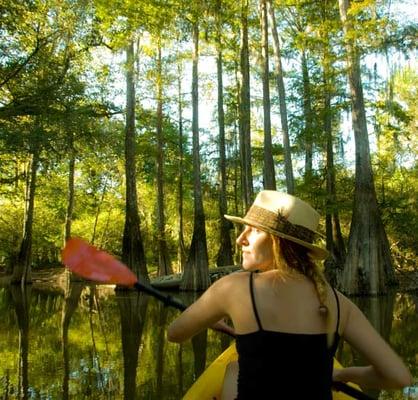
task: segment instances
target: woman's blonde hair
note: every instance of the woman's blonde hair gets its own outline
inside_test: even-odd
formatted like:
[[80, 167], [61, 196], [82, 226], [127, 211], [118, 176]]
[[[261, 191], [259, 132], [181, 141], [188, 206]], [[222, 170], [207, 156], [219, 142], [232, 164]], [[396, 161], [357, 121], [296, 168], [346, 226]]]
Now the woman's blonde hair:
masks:
[[319, 266], [310, 257], [308, 248], [286, 239], [270, 234], [272, 245], [274, 260], [274, 268], [281, 272], [281, 277], [286, 278], [286, 273], [293, 271], [296, 271], [306, 276], [312, 280], [316, 290], [320, 304], [319, 311], [324, 317], [328, 316], [327, 297], [327, 282], [325, 277]]

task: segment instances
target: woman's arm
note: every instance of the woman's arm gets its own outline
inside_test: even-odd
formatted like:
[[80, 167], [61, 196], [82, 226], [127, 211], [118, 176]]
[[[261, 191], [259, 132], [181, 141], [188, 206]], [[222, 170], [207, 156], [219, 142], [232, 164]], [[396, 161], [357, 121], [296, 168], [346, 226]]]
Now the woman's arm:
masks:
[[219, 328], [232, 333], [234, 330], [221, 321], [227, 314], [228, 294], [231, 280], [230, 275], [220, 279], [210, 286], [204, 294], [194, 303], [183, 312], [177, 319], [172, 322], [168, 328], [167, 339], [173, 342], [182, 342], [190, 338], [205, 329], [210, 327]]
[[395, 379], [389, 379], [386, 377], [379, 374], [373, 366], [365, 366], [363, 367], [350, 367], [339, 369], [334, 369], [333, 374], [333, 381], [349, 382], [353, 382], [365, 389], [400, 389], [406, 386], [411, 386], [412, 379], [403, 381]]
[[333, 379], [337, 381], [341, 381], [345, 382], [350, 381], [356, 383], [365, 388], [390, 389], [398, 389], [412, 384], [412, 378], [408, 369], [400, 358], [384, 340], [378, 333], [357, 306], [344, 297], [344, 302], [348, 307], [348, 314], [343, 334], [344, 339], [366, 359], [371, 365], [363, 367], [352, 367], [335, 370]]

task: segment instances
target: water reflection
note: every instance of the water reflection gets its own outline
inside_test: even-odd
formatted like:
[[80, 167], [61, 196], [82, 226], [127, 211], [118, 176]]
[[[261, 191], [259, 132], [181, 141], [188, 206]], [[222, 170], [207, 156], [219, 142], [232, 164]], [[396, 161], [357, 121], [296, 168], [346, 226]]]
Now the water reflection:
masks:
[[[386, 296], [376, 297], [356, 297], [351, 300], [361, 309], [374, 327], [386, 341], [390, 342], [393, 318], [394, 318], [394, 308], [396, 293], [392, 292]], [[345, 344], [345, 350], [341, 358], [344, 365], [368, 365], [367, 361], [362, 356], [351, 349], [348, 344]], [[378, 398], [381, 392], [377, 390], [368, 390], [367, 393], [374, 398]]]
[[68, 343], [68, 332], [71, 320], [72, 317], [77, 307], [84, 285], [81, 283], [74, 283], [69, 280], [66, 286], [64, 296], [64, 303], [62, 309], [61, 329], [62, 335], [63, 372], [62, 395], [63, 400], [69, 400], [69, 385], [70, 363]]
[[31, 287], [16, 285], [12, 285], [10, 289], [12, 299], [12, 303], [15, 311], [19, 333], [19, 352], [18, 373], [17, 396], [24, 400], [28, 399], [29, 382], [28, 381], [28, 360], [29, 338], [29, 309], [30, 305], [29, 300], [31, 289]]
[[137, 400], [136, 389], [136, 380], [140, 345], [147, 312], [148, 297], [142, 293], [127, 291], [119, 291], [116, 298], [119, 308], [121, 327], [121, 335], [123, 359], [123, 372], [124, 380], [123, 391], [125, 400]]
[[[34, 398], [57, 399], [128, 399], [132, 400], [151, 399], [180, 399], [192, 382], [221, 351], [228, 346], [230, 339], [225, 335], [210, 330], [181, 345], [167, 343], [165, 334], [168, 324], [178, 315], [178, 311], [164, 306], [153, 298], [131, 291], [114, 291], [112, 287], [98, 287], [70, 281], [61, 293], [43, 292], [29, 286], [23, 289], [19, 286], [0, 288], [0, 399], [25, 399]], [[418, 332], [418, 294], [393, 294], [383, 298], [363, 298], [354, 300], [366, 314], [376, 328], [395, 348], [410, 367], [414, 376], [418, 376], [417, 366]], [[361, 358], [345, 345], [340, 351], [341, 360], [345, 365], [361, 362]], [[405, 399], [401, 391], [394, 393], [381, 392], [380, 399]], [[196, 296], [191, 293], [176, 294], [185, 304], [194, 301]]]

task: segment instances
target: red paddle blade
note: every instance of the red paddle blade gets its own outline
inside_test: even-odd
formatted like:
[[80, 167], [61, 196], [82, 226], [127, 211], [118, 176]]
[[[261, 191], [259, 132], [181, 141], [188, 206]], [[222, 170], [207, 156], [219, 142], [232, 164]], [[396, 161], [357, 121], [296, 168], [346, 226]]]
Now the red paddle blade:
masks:
[[137, 281], [137, 277], [129, 268], [109, 254], [103, 251], [99, 250], [93, 246], [78, 238], [72, 238], [67, 241], [65, 248], [62, 251], [62, 261], [71, 271], [80, 276], [87, 279], [99, 282], [125, 285], [130, 286], [134, 285]]

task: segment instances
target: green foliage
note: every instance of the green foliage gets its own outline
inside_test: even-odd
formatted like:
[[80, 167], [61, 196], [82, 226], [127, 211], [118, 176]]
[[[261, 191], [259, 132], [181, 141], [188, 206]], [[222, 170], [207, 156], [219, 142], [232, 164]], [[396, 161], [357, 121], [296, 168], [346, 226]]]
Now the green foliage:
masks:
[[[198, 3], [178, 0], [154, 1], [62, 1], [26, 2], [5, 0], [2, 5], [0, 30], [5, 39], [0, 44], [0, 265], [12, 265], [19, 247], [25, 211], [26, 188], [32, 154], [38, 145], [40, 156], [33, 231], [33, 263], [36, 268], [58, 264], [68, 201], [68, 161], [75, 154], [75, 203], [72, 231], [120, 256], [124, 214], [124, 100], [124, 66], [120, 55], [128, 40], [136, 38], [137, 146], [137, 166], [138, 198], [145, 251], [151, 270], [157, 265], [156, 216], [156, 53], [158, 43], [162, 49], [163, 77], [163, 98], [164, 170], [166, 229], [169, 250], [175, 263], [178, 240], [179, 123], [178, 110], [178, 77], [182, 73], [184, 228], [186, 244], [191, 240], [193, 213], [190, 108], [191, 23], [199, 16], [202, 55], [213, 58], [220, 44], [224, 59], [224, 96], [229, 210], [234, 213], [242, 210], [238, 132], [239, 52], [240, 3], [227, 0]], [[320, 210], [325, 211], [326, 183], [324, 122], [325, 112], [331, 112], [334, 141], [337, 198], [344, 237], [348, 237], [354, 186], [352, 144], [346, 143], [347, 129], [342, 120], [349, 107], [341, 27], [337, 1], [301, 2], [275, 0], [274, 4], [281, 42], [291, 140], [298, 195], [311, 201]], [[384, 77], [367, 66], [363, 67], [368, 111], [374, 126], [376, 146], [372, 146], [375, 183], [384, 220], [398, 267], [413, 268], [416, 255], [417, 196], [416, 133], [417, 103], [417, 75], [413, 64], [408, 68], [391, 63], [397, 52], [409, 52], [416, 27], [412, 22], [391, 18], [390, 4], [371, 1], [353, 2], [350, 13], [354, 26], [353, 33], [362, 54], [385, 54], [393, 71]], [[210, 262], [213, 266], [219, 242], [217, 118], [209, 104], [203, 104], [203, 113], [210, 113], [213, 126], [201, 128], [201, 165]], [[260, 41], [257, 1], [249, 2], [249, 29], [252, 82], [252, 133], [254, 182], [257, 190], [262, 187], [262, 122], [260, 108], [260, 81], [256, 71]], [[278, 122], [278, 99], [272, 83], [273, 149], [279, 190], [284, 187], [284, 168], [281, 130]], [[216, 85], [214, 71], [206, 71], [201, 59], [201, 102], [214, 100]], [[302, 50], [306, 58], [310, 90], [312, 128], [307, 132], [304, 104], [304, 78], [301, 67]], [[314, 170], [309, 182], [303, 179], [306, 138], [313, 137]], [[331, 111], [325, 110], [324, 97], [331, 94]], [[324, 84], [324, 70], [328, 72], [329, 82]]]

